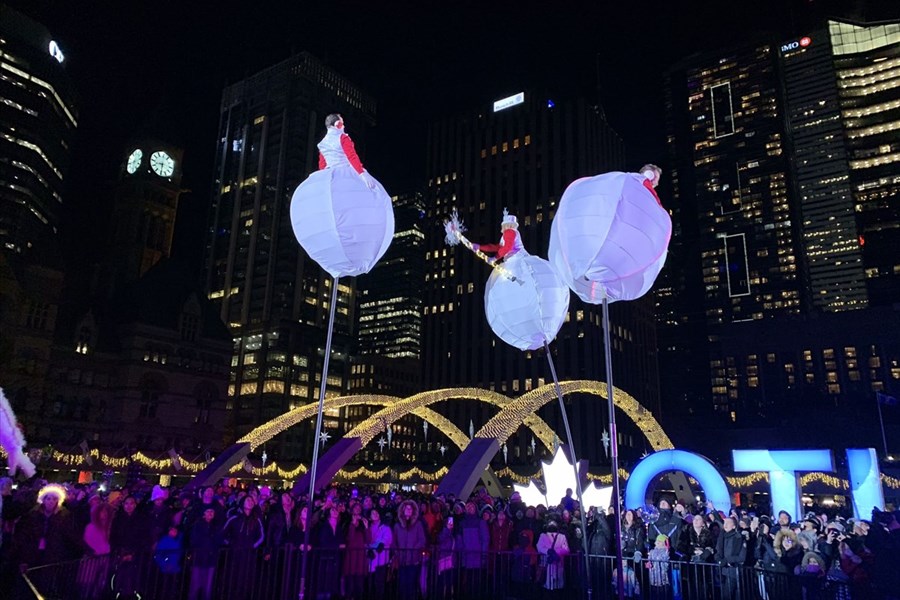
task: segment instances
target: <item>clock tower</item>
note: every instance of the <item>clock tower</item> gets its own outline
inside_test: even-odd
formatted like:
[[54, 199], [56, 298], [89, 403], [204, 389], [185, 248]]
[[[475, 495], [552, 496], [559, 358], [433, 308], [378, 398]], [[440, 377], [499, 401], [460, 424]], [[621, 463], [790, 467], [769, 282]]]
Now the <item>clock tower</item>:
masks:
[[109, 234], [113, 276], [118, 283], [134, 281], [162, 259], [169, 256], [171, 252], [175, 221], [181, 188], [181, 166], [183, 150], [155, 140], [138, 140], [127, 146], [115, 189], [113, 212]]

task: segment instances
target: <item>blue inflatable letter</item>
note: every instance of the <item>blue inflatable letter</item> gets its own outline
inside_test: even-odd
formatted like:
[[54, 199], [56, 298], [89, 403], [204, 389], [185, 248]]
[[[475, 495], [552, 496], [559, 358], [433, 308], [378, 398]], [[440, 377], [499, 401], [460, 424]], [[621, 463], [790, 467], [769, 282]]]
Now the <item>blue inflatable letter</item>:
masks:
[[669, 471], [683, 471], [693, 476], [699, 483], [705, 493], [707, 499], [712, 502], [715, 508], [727, 514], [731, 507], [731, 501], [725, 481], [710, 461], [694, 453], [680, 450], [662, 450], [648, 456], [636, 465], [627, 482], [625, 494], [625, 508], [636, 508], [644, 505], [647, 491], [652, 480], [660, 474]]

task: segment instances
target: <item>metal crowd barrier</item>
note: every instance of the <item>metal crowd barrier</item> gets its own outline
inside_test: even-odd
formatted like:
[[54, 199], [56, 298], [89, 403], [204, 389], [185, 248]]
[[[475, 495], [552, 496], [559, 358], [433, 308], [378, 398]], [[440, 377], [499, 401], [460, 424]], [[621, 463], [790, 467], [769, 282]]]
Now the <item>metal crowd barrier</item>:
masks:
[[[276, 550], [221, 550], [216, 556], [202, 558], [190, 552], [137, 556], [129, 560], [101, 557], [31, 568], [24, 575], [10, 597], [47, 600], [105, 600], [109, 599], [174, 600], [286, 600], [308, 599], [391, 600], [542, 600], [551, 596], [571, 600], [587, 598], [588, 581], [582, 555], [567, 555], [551, 565], [541, 555], [516, 552], [490, 553], [449, 552], [433, 549], [413, 555], [391, 552], [384, 554], [383, 566], [372, 569], [371, 551], [312, 549], [305, 584], [301, 589], [301, 550], [287, 546]], [[826, 600], [862, 597], [845, 584], [822, 577], [806, 577], [764, 571], [751, 567], [727, 567], [711, 564], [625, 560], [625, 597], [669, 600]], [[616, 598], [615, 558], [604, 556], [590, 556], [589, 571], [592, 600]]]

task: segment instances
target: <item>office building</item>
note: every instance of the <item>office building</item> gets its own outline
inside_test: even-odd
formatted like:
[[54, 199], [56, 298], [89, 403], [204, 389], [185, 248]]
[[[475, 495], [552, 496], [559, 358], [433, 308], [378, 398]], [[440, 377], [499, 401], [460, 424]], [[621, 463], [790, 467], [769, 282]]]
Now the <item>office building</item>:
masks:
[[803, 213], [803, 233], [814, 306], [824, 311], [840, 311], [894, 303], [900, 298], [900, 262], [896, 252], [900, 239], [900, 178], [897, 167], [900, 157], [898, 141], [900, 110], [900, 22], [868, 25], [829, 19], [823, 28], [783, 43], [780, 50], [797, 188]]
[[[744, 340], [760, 340], [779, 331], [799, 331], [811, 323], [826, 323], [834, 331], [851, 331], [853, 322], [868, 323], [868, 317], [851, 312], [896, 303], [898, 269], [895, 249], [900, 243], [896, 134], [892, 133], [900, 111], [897, 82], [900, 71], [900, 24], [867, 25], [831, 20], [823, 28], [779, 44], [767, 40], [686, 59], [667, 73], [666, 90], [675, 229], [671, 246], [672, 268], [664, 272], [657, 299], [665, 406], [676, 406], [687, 401], [688, 412], [716, 411], [726, 421], [746, 424], [769, 419], [778, 412], [782, 393], [800, 393], [799, 387], [778, 388], [772, 375], [763, 394], [761, 371], [774, 365], [793, 377], [800, 353], [882, 347], [876, 338], [824, 336], [822, 349], [811, 343], [800, 349], [801, 333], [779, 339], [777, 352], [762, 343], [737, 351]], [[879, 375], [840, 386], [834, 371], [805, 382], [826, 397], [864, 384], [870, 394], [891, 381]], [[838, 326], [840, 317], [818, 320], [817, 315], [847, 312], [846, 326]], [[884, 363], [893, 359], [879, 351], [872, 355]]]
[[424, 272], [425, 212], [423, 195], [417, 192], [395, 196], [392, 200], [395, 222], [395, 231], [392, 243], [385, 255], [369, 273], [360, 277], [357, 284], [359, 307], [358, 337], [350, 386], [354, 393], [376, 393], [405, 397], [421, 390], [422, 321]]
[[78, 121], [74, 90], [65, 69], [65, 55], [61, 46], [43, 26], [6, 6], [0, 4], [0, 249], [15, 259], [33, 257], [42, 261], [57, 254], [57, 236], [64, 194], [64, 181], [70, 161], [70, 149]]
[[[674, 225], [670, 267], [663, 275], [658, 297], [662, 370], [677, 381], [665, 388], [674, 400], [692, 399], [688, 406], [700, 409], [701, 381], [708, 378], [701, 359], [689, 350], [691, 344], [716, 346], [724, 329], [734, 323], [798, 314], [806, 296], [800, 270], [796, 207], [792, 205], [789, 187], [789, 163], [785, 150], [784, 122], [779, 100], [778, 58], [770, 44], [760, 42], [713, 55], [692, 57], [670, 70], [667, 81], [672, 180], [665, 189], [671, 189]], [[731, 415], [729, 392], [724, 378], [714, 377], [711, 402], [715, 411]], [[689, 363], [691, 379], [683, 378], [682, 363]]]
[[[423, 360], [426, 389], [463, 386], [481, 387], [514, 397], [552, 381], [544, 351], [523, 352], [505, 344], [493, 334], [484, 314], [484, 289], [491, 269], [462, 246], [445, 246], [442, 221], [455, 207], [468, 228], [467, 237], [476, 243], [497, 243], [504, 209], [517, 216], [522, 240], [528, 252], [546, 257], [551, 224], [559, 198], [568, 184], [577, 178], [625, 168], [622, 141], [604, 120], [601, 109], [584, 99], [556, 99], [538, 92], [526, 91], [469, 112], [435, 122], [428, 127], [425, 195], [427, 215]], [[658, 409], [655, 332], [651, 302], [616, 303], [611, 306], [616, 385], [632, 394], [650, 410]], [[600, 307], [585, 305], [573, 295], [568, 318], [551, 348], [560, 378], [605, 380]], [[606, 403], [571, 400], [571, 419], [581, 455], [595, 463], [606, 459], [596, 435], [606, 427]], [[464, 431], [472, 423], [477, 431], [492, 415], [488, 408], [462, 401], [438, 408]], [[532, 461], [529, 433], [514, 436], [508, 441], [510, 463]], [[563, 430], [557, 407], [545, 407], [540, 413], [556, 431]], [[643, 451], [639, 434], [622, 425], [624, 445]]]
[[[288, 210], [294, 189], [317, 167], [317, 143], [325, 132], [324, 119], [330, 112], [342, 113], [362, 159], [366, 161], [366, 130], [374, 125], [375, 103], [349, 81], [304, 52], [227, 87], [223, 92], [215, 167], [216, 171], [207, 247], [207, 293], [219, 306], [221, 319], [229, 325], [234, 341], [230, 395], [236, 437], [296, 406], [319, 399], [332, 279], [302, 251], [293, 234]], [[340, 280], [331, 366], [327, 376], [328, 394], [334, 396], [348, 393], [356, 306], [356, 283], [351, 277]], [[268, 456], [279, 459], [305, 459], [310, 447], [308, 435], [313, 425], [294, 427], [268, 448]], [[341, 426], [341, 413], [329, 413], [324, 426], [333, 431]]]

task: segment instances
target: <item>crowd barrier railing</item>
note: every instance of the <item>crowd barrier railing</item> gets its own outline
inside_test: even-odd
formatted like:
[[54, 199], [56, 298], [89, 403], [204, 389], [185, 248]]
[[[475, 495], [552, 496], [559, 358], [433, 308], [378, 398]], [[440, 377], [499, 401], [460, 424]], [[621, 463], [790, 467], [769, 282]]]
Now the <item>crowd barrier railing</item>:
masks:
[[[294, 600], [303, 599], [394, 600], [537, 600], [550, 596], [573, 600], [586, 597], [590, 586], [593, 600], [617, 597], [615, 559], [608, 556], [589, 556], [587, 574], [582, 554], [569, 554], [553, 559], [540, 554], [515, 551], [482, 553], [434, 548], [416, 552], [360, 549], [314, 549], [309, 552], [306, 582], [301, 583], [303, 551], [291, 546], [275, 549], [225, 549], [211, 553], [181, 551], [121, 557], [103, 556], [27, 569], [11, 597], [50, 600], [104, 600], [108, 598], [154, 600]], [[750, 566], [726, 566], [702, 563], [627, 559], [623, 572], [625, 598], [657, 598], [671, 600], [794, 600], [800, 598], [860, 598], [847, 582], [835, 581], [824, 575], [816, 577], [766, 571]]]

